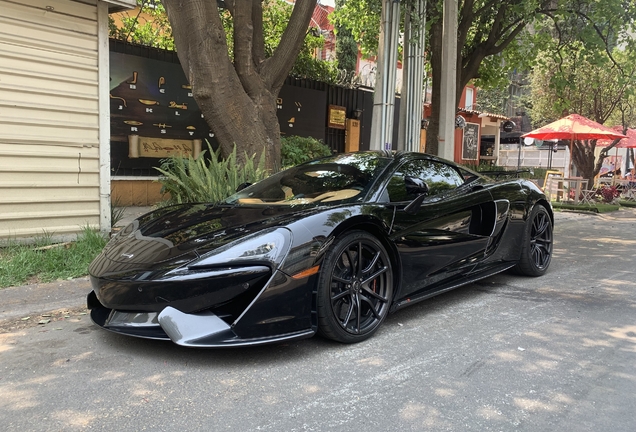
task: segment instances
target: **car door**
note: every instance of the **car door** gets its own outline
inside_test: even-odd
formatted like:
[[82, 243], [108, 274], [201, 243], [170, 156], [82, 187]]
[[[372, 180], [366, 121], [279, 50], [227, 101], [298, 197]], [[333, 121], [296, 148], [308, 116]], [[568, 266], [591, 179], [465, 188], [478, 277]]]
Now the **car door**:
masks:
[[[387, 184], [386, 195], [394, 212], [390, 235], [399, 250], [402, 266], [402, 285], [398, 298], [434, 288], [448, 279], [469, 271], [484, 257], [496, 223], [498, 211], [490, 193], [479, 180], [464, 185], [464, 177], [452, 166], [437, 160], [425, 159], [415, 159], [405, 163], [396, 170]], [[417, 211], [407, 211], [405, 207], [421, 194], [426, 194]]]

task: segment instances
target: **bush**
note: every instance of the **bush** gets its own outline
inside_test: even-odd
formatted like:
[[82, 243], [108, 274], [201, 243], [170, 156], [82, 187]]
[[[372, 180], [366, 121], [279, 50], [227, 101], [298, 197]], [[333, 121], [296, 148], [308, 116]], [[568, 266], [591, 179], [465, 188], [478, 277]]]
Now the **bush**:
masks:
[[332, 154], [332, 150], [321, 141], [310, 137], [288, 136], [290, 137], [281, 137], [281, 156], [282, 166], [285, 167], [293, 166], [311, 160], [324, 156], [328, 156]]
[[[208, 142], [208, 150], [201, 152], [198, 158], [177, 156], [162, 160], [161, 167], [156, 169], [163, 175], [159, 180], [162, 185], [161, 194], [170, 194], [170, 198], [163, 202], [167, 205], [198, 202], [219, 202], [235, 192], [238, 186], [244, 183], [254, 183], [266, 177], [267, 173], [265, 166], [265, 152], [262, 153], [258, 163], [255, 162], [256, 155], [245, 157], [246, 161], [244, 166], [238, 166], [236, 146], [228, 157], [224, 160], [219, 157], [219, 151], [214, 152]], [[204, 156], [209, 151], [210, 158]]]
[[[547, 173], [547, 168], [537, 167], [520, 167], [519, 170], [524, 171], [516, 175], [520, 178], [530, 179], [537, 180], [538, 183], [542, 183], [545, 177], [546, 171]], [[488, 163], [481, 162], [479, 165], [475, 164], [467, 164], [466, 166], [471, 169], [478, 172], [488, 175], [488, 171], [511, 171], [509, 172], [514, 173], [518, 170], [515, 168], [499, 166], [492, 166]]]
[[614, 200], [620, 197], [621, 193], [619, 189], [615, 186], [604, 186], [600, 189], [599, 193], [605, 203], [610, 203], [614, 202]]

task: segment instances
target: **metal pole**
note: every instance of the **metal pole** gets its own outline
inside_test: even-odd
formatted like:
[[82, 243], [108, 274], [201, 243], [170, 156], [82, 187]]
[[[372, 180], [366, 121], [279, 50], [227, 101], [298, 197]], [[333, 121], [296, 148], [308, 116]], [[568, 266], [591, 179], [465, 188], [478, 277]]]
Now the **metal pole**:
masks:
[[399, 19], [400, 15], [399, 0], [383, 0], [380, 37], [378, 51], [378, 64], [377, 69], [380, 76], [376, 81], [372, 122], [370, 149], [375, 150], [391, 150], [392, 146], [394, 106], [395, 102], [395, 78], [397, 63], [397, 45], [399, 34]]
[[457, 111], [456, 97], [457, 69], [457, 32], [458, 0], [444, 0], [443, 11], [443, 34], [441, 98], [438, 145], [438, 155], [449, 160], [454, 160], [455, 141], [454, 143], [455, 118]]
[[403, 90], [401, 95], [400, 124], [398, 139], [398, 147], [408, 151], [420, 151], [420, 134], [422, 115], [424, 76], [425, 13], [426, 0], [415, 0], [406, 14], [404, 25], [405, 30], [404, 35]]

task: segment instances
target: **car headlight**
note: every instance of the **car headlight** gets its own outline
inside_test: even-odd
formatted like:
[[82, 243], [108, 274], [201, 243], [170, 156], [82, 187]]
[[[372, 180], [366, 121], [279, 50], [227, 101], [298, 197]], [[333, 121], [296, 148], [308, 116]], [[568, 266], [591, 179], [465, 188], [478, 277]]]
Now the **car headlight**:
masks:
[[195, 270], [205, 268], [223, 266], [238, 266], [248, 264], [267, 264], [273, 268], [277, 268], [287, 254], [291, 245], [291, 233], [288, 229], [282, 228], [272, 228], [227, 244], [206, 254], [196, 261], [188, 265], [188, 269]]

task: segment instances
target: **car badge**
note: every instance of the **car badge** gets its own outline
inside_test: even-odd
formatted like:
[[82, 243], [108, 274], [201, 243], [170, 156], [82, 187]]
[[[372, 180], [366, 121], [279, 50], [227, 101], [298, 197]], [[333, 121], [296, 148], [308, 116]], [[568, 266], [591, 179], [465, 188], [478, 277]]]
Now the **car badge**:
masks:
[[122, 254], [121, 255], [121, 256], [126, 258], [131, 259], [134, 257], [134, 254], [124, 253]]

